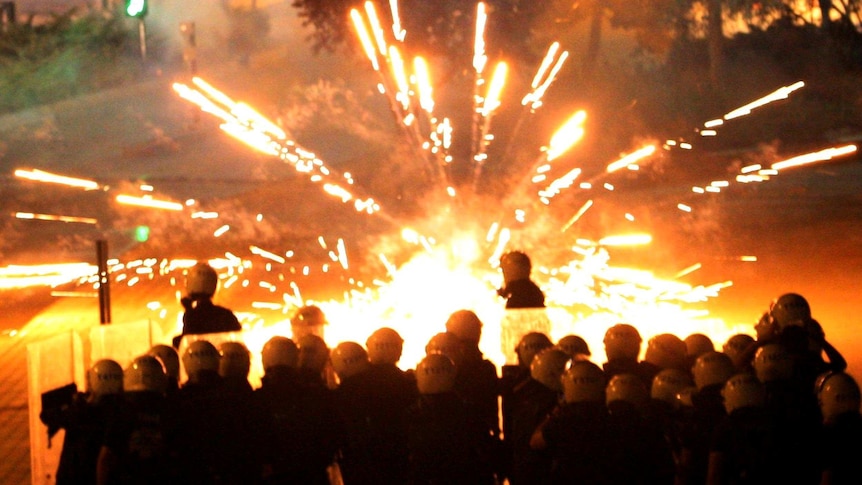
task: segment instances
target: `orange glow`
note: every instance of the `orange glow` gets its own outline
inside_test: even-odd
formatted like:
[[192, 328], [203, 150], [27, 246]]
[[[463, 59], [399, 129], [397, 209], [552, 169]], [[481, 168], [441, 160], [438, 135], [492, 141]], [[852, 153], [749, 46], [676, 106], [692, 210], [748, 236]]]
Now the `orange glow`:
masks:
[[431, 83], [427, 64], [424, 58], [420, 57], [416, 57], [414, 60], [414, 70], [416, 77], [420, 103], [421, 108], [430, 114], [434, 109], [433, 89]]
[[71, 216], [53, 215], [22, 212], [16, 212], [14, 217], [21, 219], [41, 220], [50, 221], [56, 221], [70, 223], [81, 223], [94, 225], [98, 223], [98, 219], [91, 218]]
[[639, 161], [655, 153], [656, 149], [656, 145], [648, 145], [630, 154], [624, 156], [618, 160], [608, 165], [606, 170], [608, 173], [612, 173], [622, 168], [635, 164]]
[[373, 43], [359, 11], [355, 9], [351, 9], [350, 14], [354, 27], [360, 40], [360, 42], [366, 55], [372, 64], [372, 66], [375, 71], [379, 71], [379, 65]]
[[501, 103], [500, 98], [506, 79], [508, 72], [508, 65], [503, 62], [499, 62], [495, 68], [481, 111], [482, 116], [488, 116], [499, 107]]
[[474, 52], [472, 65], [475, 71], [478, 75], [481, 75], [487, 62], [487, 57], [485, 54], [485, 50], [484, 33], [486, 28], [487, 18], [486, 8], [484, 2], [479, 2], [477, 5], [476, 25], [474, 43]]
[[39, 170], [32, 170], [18, 169], [13, 173], [17, 177], [34, 181], [64, 185], [71, 187], [81, 188], [87, 190], [94, 190], [100, 188], [99, 184], [94, 181], [78, 178], [69, 177], [55, 174]]
[[364, 5], [373, 36], [377, 44], [378, 50], [381, 56], [386, 56], [387, 48], [380, 22], [375, 9], [373, 2], [367, 0]]
[[799, 81], [791, 85], [782, 87], [775, 91], [763, 97], [734, 110], [724, 115], [724, 120], [729, 120], [750, 114], [752, 110], [778, 100], [786, 99], [793, 92], [804, 87], [805, 83], [803, 81]]
[[850, 154], [856, 152], [857, 148], [855, 145], [848, 145], [840, 147], [825, 149], [820, 151], [794, 157], [771, 165], [772, 169], [778, 171], [788, 168], [796, 167], [822, 161], [828, 161], [833, 158]]
[[401, 104], [403, 109], [407, 110], [409, 107], [409, 98], [410, 90], [403, 60], [399, 51], [395, 46], [389, 46], [389, 56], [392, 73], [398, 89], [397, 99]]
[[599, 240], [598, 244], [601, 246], [623, 246], [646, 245], [652, 243], [652, 236], [648, 234], [644, 234], [634, 234], [610, 236], [605, 237]]
[[[538, 70], [531, 84], [532, 91], [525, 96], [522, 100], [522, 105], [528, 105], [534, 110], [539, 108], [542, 104], [542, 99], [545, 93], [558, 74], [569, 55], [568, 51], [563, 51], [557, 59], [556, 56], [560, 46], [558, 42], [554, 42], [550, 47]], [[547, 72], [553, 62], [554, 66], [548, 74]], [[556, 62], [553, 61], [556, 57]]]
[[581, 109], [571, 116], [569, 120], [560, 128], [553, 135], [546, 153], [546, 157], [547, 161], [552, 161], [562, 155], [582, 138], [584, 134], [584, 130], [583, 125], [586, 119], [586, 112]]
[[390, 0], [389, 3], [392, 16], [393, 20], [392, 28], [394, 37], [399, 41], [403, 41], [407, 32], [402, 28], [400, 21], [400, 17], [398, 7], [398, 0]]
[[116, 198], [117, 202], [126, 205], [130, 205], [156, 209], [175, 211], [182, 211], [184, 207], [182, 204], [175, 202], [154, 199], [148, 196], [138, 197], [120, 194]]

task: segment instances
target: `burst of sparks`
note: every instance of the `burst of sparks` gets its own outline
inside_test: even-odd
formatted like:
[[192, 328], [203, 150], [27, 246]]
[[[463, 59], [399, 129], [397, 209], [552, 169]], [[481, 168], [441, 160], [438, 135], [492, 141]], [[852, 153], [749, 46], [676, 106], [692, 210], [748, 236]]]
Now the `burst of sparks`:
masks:
[[[485, 248], [476, 243], [483, 237], [454, 238], [443, 243], [405, 227], [401, 237], [422, 250], [405, 264], [396, 265], [384, 254], [378, 255], [389, 280], [374, 280], [371, 285], [356, 281], [343, 300], [319, 302], [332, 323], [326, 333], [329, 343], [350, 340], [361, 342], [380, 325], [392, 326], [405, 337], [404, 368], [412, 367], [423, 356], [426, 339], [441, 330], [448, 314], [459, 308], [472, 308], [490, 327], [506, 318], [492, 291], [501, 284], [497, 268], [500, 257], [513, 239], [509, 229], [494, 223], [485, 236]], [[576, 327], [596, 351], [595, 360], [601, 360], [601, 338], [607, 326], [620, 321], [635, 322], [644, 338], [670, 331], [683, 335], [699, 329], [719, 340], [736, 331], [703, 310], [688, 307], [714, 297], [731, 281], [696, 287], [676, 280], [701, 268], [699, 262], [668, 279], [640, 269], [610, 267], [607, 247], [651, 243], [648, 233], [579, 241], [563, 265], [539, 267], [549, 304], [550, 332], [555, 339]], [[357, 211], [371, 213], [380, 209], [372, 199], [358, 200], [342, 185], [333, 181], [331, 173], [315, 155], [288, 140], [281, 129], [249, 106], [236, 102], [196, 77], [196, 89], [180, 84], [173, 86], [179, 95], [224, 121], [222, 129], [260, 151], [277, 156], [322, 185], [324, 191], [347, 203], [353, 201]], [[367, 1], [365, 8], [372, 34], [358, 10], [351, 11], [351, 18], [374, 70], [380, 72], [380, 60], [387, 61], [398, 88], [395, 94], [382, 83], [381, 92], [398, 97], [399, 118], [418, 131], [419, 119], [408, 98], [419, 93], [419, 107], [429, 118], [428, 151], [449, 162], [446, 152], [453, 132], [447, 118], [438, 123], [433, 117], [433, 93], [427, 66], [420, 58], [413, 59], [414, 76], [409, 76], [397, 48], [387, 45], [373, 6]], [[322, 275], [339, 267], [331, 265], [293, 267], [279, 252], [249, 246], [254, 261], [230, 253], [208, 262], [219, 270], [223, 289], [256, 287], [269, 293], [274, 301], [253, 301], [251, 307], [256, 310], [284, 313], [305, 302], [296, 279], [286, 275], [307, 276], [318, 270]], [[192, 266], [195, 260], [150, 260], [111, 264], [111, 272], [116, 281], [136, 286], [147, 280], [141, 277], [167, 276], [174, 287], [178, 278], [171, 274]], [[586, 113], [579, 110], [554, 136], [535, 169], [546, 179], [552, 162], [583, 137]], [[553, 43], [522, 103], [535, 109], [568, 55]], [[283, 320], [273, 321], [252, 312], [245, 312], [243, 337], [251, 350], [259, 350], [266, 338], [276, 333], [291, 335]], [[746, 167], [742, 175], [768, 176], [781, 170], [856, 152], [855, 145], [822, 151], [776, 163], [768, 169]], [[478, 4], [474, 63], [479, 87], [487, 59], [483, 38], [487, 20], [483, 3]], [[487, 332], [483, 335], [483, 350], [498, 363], [511, 359], [511, 347], [502, 336]], [[81, 278], [94, 285], [92, 265], [68, 270], [53, 270], [63, 276], [41, 280], [54, 284]], [[728, 120], [789, 94], [803, 85], [796, 83], [724, 116]], [[638, 161], [656, 152], [651, 144], [607, 166], [607, 174], [625, 167], [636, 167]], [[349, 269], [345, 242], [339, 238], [331, 251], [322, 236], [319, 245], [344, 272]], [[548, 199], [573, 184], [581, 172], [577, 167], [550, 184], [540, 195]], [[478, 115], [488, 118], [499, 101], [494, 75], [481, 106], [489, 106]], [[397, 1], [391, 0], [394, 37], [401, 42], [405, 38], [397, 13]], [[564, 233], [594, 205], [589, 199], [561, 229]], [[701, 192], [716, 192], [729, 186], [729, 181], [711, 181]], [[429, 286], [446, 290], [446, 298], [426, 298]], [[151, 303], [149, 307], [164, 317], [168, 302]], [[665, 145], [691, 149], [688, 143], [669, 140]], [[10, 277], [0, 268], [0, 286]], [[706, 123], [707, 129], [722, 125], [723, 120]], [[691, 213], [691, 206], [679, 203], [678, 209]], [[740, 261], [757, 261], [755, 256], [741, 256]], [[417, 90], [411, 90], [410, 79], [416, 79]], [[591, 188], [593, 183], [583, 182], [581, 188]], [[615, 188], [609, 183], [602, 184], [607, 191]], [[183, 210], [178, 203], [171, 210]]]
[[[557, 56], [560, 46], [559, 42], [553, 42], [541, 64], [531, 84], [532, 91], [522, 98], [522, 105], [526, 106], [529, 105], [532, 110], [538, 109], [542, 104], [542, 99], [545, 93], [558, 74], [569, 55], [568, 51], [564, 51]], [[553, 62], [553, 67], [549, 72], [548, 69]]]
[[[277, 157], [293, 166], [299, 172], [307, 174], [312, 182], [323, 182], [324, 191], [337, 197], [344, 203], [352, 202], [356, 211], [371, 214], [380, 212], [380, 205], [372, 198], [358, 198], [344, 184], [336, 179], [336, 173], [327, 167], [314, 153], [304, 149], [291, 140], [286, 140], [286, 135], [277, 125], [244, 103], [238, 103], [202, 79], [195, 76], [192, 83], [199, 88], [195, 89], [181, 83], [174, 83], [173, 88], [180, 97], [199, 106], [203, 110], [223, 120], [222, 130], [261, 152]], [[348, 185], [352, 184], [352, 180], [349, 176], [342, 176]]]

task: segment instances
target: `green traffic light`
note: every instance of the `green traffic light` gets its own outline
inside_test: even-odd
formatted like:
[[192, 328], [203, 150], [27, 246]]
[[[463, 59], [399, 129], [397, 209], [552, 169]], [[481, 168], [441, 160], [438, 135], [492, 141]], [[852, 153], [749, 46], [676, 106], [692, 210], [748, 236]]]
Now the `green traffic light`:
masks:
[[142, 225], [140, 226], [136, 226], [134, 234], [134, 237], [137, 242], [145, 242], [148, 240], [150, 233], [150, 227]]
[[131, 17], [140, 17], [146, 14], [147, 8], [147, 0], [127, 0], [126, 5], [126, 14]]

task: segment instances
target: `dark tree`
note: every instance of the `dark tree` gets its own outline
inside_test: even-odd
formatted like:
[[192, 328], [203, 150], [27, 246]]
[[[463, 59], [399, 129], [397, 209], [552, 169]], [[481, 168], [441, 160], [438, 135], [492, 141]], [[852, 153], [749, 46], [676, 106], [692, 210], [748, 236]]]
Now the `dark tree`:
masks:
[[[427, 56], [437, 56], [460, 61], [462, 57], [471, 55], [475, 32], [477, 0], [403, 0], [398, 3], [400, 21], [407, 33], [406, 41], [412, 50]], [[531, 59], [530, 41], [533, 36], [533, 27], [538, 18], [548, 7], [545, 2], [537, 2], [533, 0], [490, 0], [485, 2], [489, 17], [485, 38], [491, 54], [504, 52], [510, 57]], [[316, 51], [335, 51], [342, 47], [355, 46], [355, 36], [350, 19], [350, 10], [355, 8], [363, 12], [363, 3], [356, 0], [294, 0], [292, 6], [296, 8], [305, 26], [312, 26], [314, 30], [309, 39]], [[375, 0], [374, 4], [383, 28], [388, 30], [393, 21], [388, 0]]]

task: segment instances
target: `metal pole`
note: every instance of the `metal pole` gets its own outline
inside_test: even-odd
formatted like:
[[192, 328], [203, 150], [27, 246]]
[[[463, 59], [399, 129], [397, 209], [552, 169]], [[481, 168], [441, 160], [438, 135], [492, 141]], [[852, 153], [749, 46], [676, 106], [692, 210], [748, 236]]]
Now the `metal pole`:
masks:
[[100, 324], [109, 324], [111, 320], [110, 289], [110, 280], [107, 262], [108, 258], [108, 244], [106, 240], [97, 240], [96, 245], [99, 285], [98, 290], [100, 313]]
[[146, 61], [147, 55], [146, 30], [145, 24], [143, 18], [139, 18], [139, 37], [140, 49], [142, 60]]

